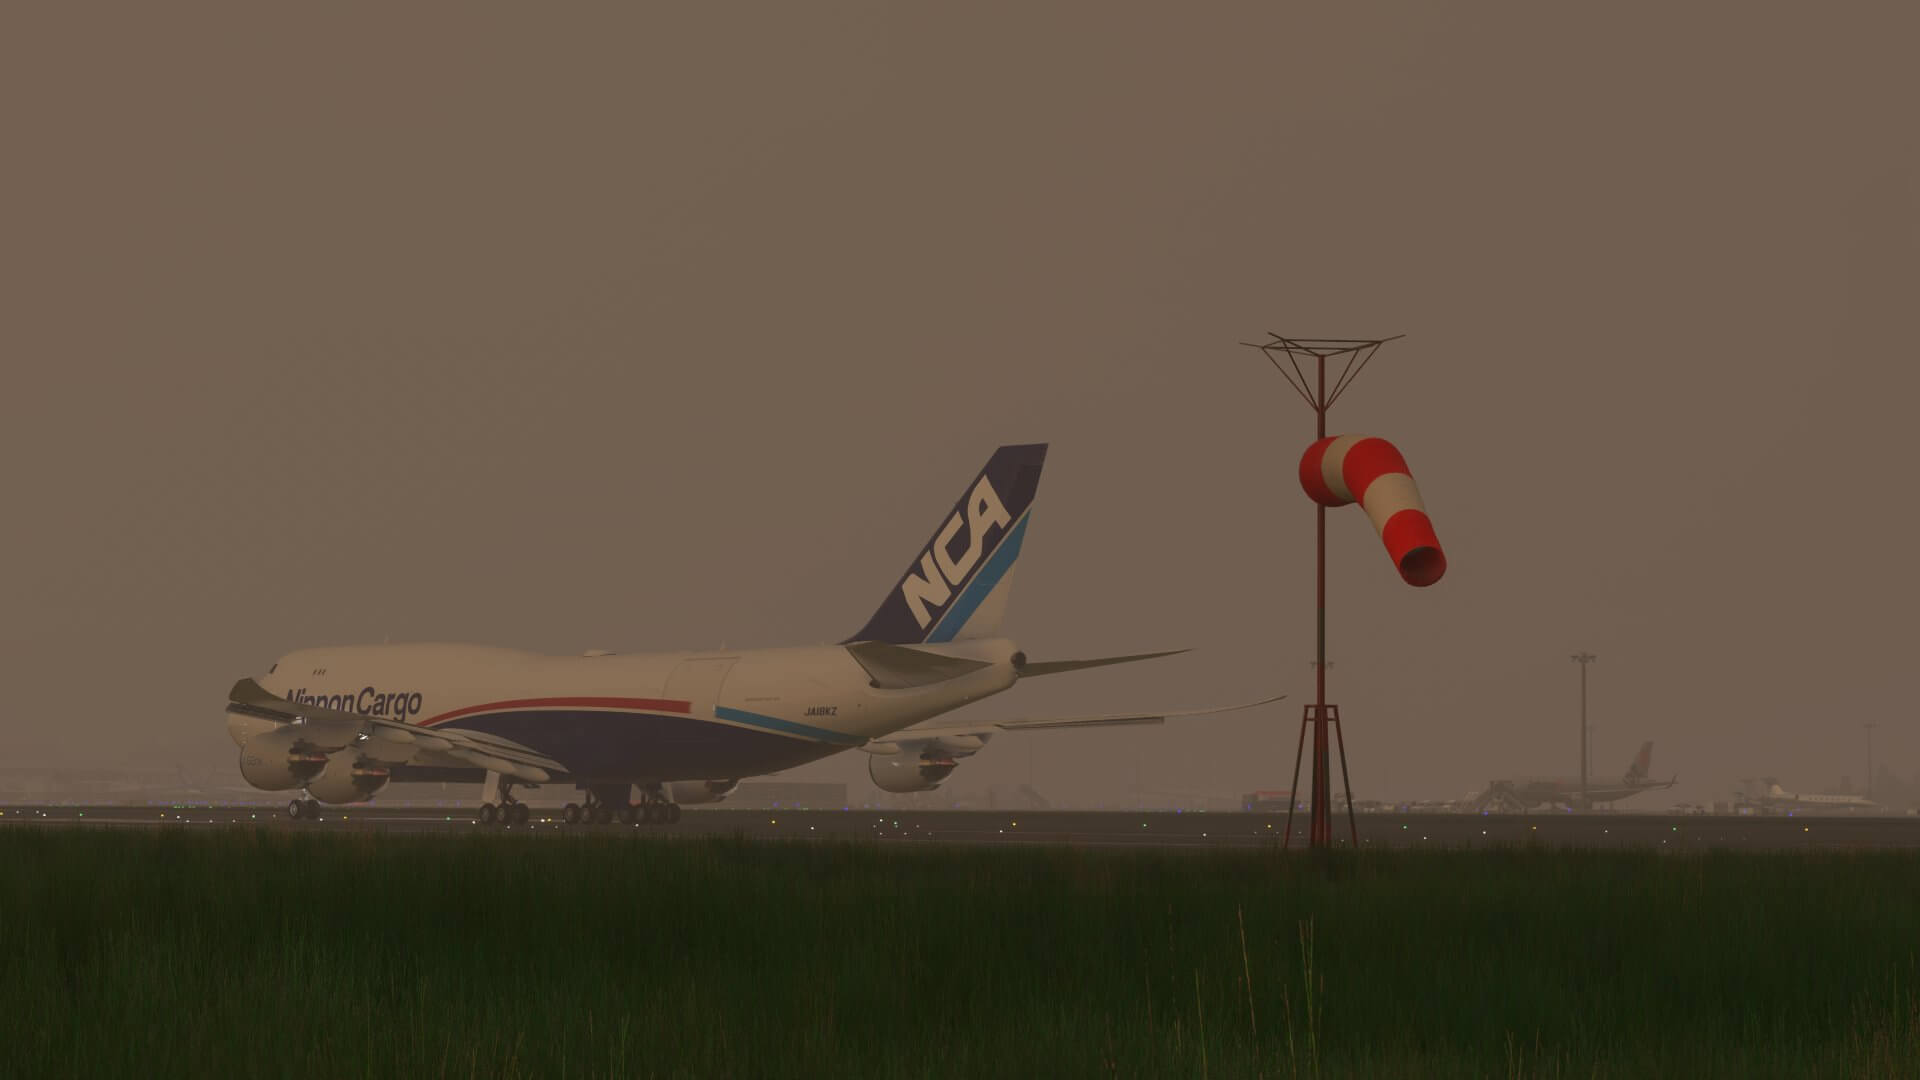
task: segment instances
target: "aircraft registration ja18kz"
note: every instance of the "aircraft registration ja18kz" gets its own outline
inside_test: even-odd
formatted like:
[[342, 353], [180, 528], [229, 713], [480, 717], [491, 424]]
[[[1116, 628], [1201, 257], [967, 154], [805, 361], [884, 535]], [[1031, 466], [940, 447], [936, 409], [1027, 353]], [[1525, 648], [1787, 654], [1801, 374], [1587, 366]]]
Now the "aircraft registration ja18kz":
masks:
[[744, 778], [787, 769], [851, 748], [867, 752], [873, 782], [888, 792], [930, 791], [995, 733], [1008, 729], [1148, 723], [1263, 704], [1276, 698], [1219, 709], [963, 724], [927, 724], [932, 718], [1012, 687], [1019, 679], [1172, 655], [1177, 651], [1035, 663], [999, 631], [1048, 448], [1038, 444], [1002, 446], [966, 488], [866, 625], [840, 645], [739, 651], [553, 656], [496, 647], [443, 644], [374, 645], [300, 650], [283, 656], [261, 678], [241, 678], [231, 689], [225, 717], [246, 781], [262, 790], [305, 791], [287, 807], [293, 818], [317, 817], [320, 805], [368, 801], [392, 781], [479, 782], [480, 822], [524, 823], [530, 812], [514, 791], [544, 784], [573, 785], [585, 795], [563, 813], [569, 823], [677, 822], [682, 804], [720, 801]]

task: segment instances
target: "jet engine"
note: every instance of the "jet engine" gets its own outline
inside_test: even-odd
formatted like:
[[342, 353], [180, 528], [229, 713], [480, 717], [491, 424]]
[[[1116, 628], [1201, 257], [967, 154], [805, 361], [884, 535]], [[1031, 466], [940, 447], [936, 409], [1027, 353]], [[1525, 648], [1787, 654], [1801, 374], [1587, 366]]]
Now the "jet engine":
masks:
[[740, 781], [734, 780], [680, 781], [667, 785], [670, 801], [683, 805], [721, 802], [736, 789]]
[[308, 794], [319, 801], [330, 804], [347, 804], [367, 801], [385, 787], [391, 776], [387, 766], [363, 760], [357, 752], [348, 751], [335, 754], [328, 758], [322, 772], [305, 785]]
[[244, 743], [240, 752], [240, 768], [243, 778], [254, 787], [271, 791], [286, 790], [300, 787], [308, 780], [321, 773], [328, 763], [327, 755], [301, 743], [301, 733], [296, 726], [288, 724], [252, 736]]
[[951, 756], [924, 756], [918, 753], [896, 753], [887, 755], [875, 754], [869, 758], [869, 774], [876, 786], [889, 793], [908, 793], [930, 791], [938, 787], [958, 765]]

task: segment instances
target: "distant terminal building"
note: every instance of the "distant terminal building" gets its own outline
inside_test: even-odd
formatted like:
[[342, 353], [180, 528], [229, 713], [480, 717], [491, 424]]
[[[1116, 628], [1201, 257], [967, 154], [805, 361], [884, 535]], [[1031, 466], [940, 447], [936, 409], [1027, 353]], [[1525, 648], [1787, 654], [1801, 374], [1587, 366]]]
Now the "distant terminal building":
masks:
[[725, 808], [809, 809], [842, 809], [847, 807], [847, 784], [830, 782], [767, 781], [745, 781], [719, 806]]
[[1291, 807], [1294, 793], [1284, 790], [1263, 790], [1242, 795], [1241, 810], [1248, 812], [1263, 812], [1286, 811]]

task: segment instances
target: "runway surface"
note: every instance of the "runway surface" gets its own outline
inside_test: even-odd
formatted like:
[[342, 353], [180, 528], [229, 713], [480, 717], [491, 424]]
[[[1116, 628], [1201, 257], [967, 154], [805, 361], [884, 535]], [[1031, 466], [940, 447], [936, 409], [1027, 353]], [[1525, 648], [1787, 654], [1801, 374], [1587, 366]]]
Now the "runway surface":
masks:
[[[903, 843], [1046, 845], [1092, 848], [1123, 847], [1194, 850], [1280, 846], [1287, 825], [1285, 813], [1194, 812], [774, 810], [688, 808], [678, 825], [564, 825], [553, 808], [536, 807], [533, 821], [524, 827], [480, 826], [467, 807], [365, 807], [328, 810], [319, 821], [291, 821], [279, 806], [0, 806], [0, 827], [191, 828], [250, 826], [321, 831], [389, 830], [416, 833], [468, 833], [482, 830], [507, 834], [720, 835], [799, 839], [858, 838]], [[1671, 851], [1758, 850], [1920, 849], [1920, 818], [1844, 816], [1742, 817], [1564, 813], [1523, 815], [1365, 814], [1357, 818], [1362, 848], [1467, 849], [1536, 844], [1550, 847], [1663, 849]], [[1305, 847], [1306, 816], [1294, 820], [1293, 848]], [[1347, 846], [1347, 820], [1340, 817], [1335, 834], [1339, 846]]]

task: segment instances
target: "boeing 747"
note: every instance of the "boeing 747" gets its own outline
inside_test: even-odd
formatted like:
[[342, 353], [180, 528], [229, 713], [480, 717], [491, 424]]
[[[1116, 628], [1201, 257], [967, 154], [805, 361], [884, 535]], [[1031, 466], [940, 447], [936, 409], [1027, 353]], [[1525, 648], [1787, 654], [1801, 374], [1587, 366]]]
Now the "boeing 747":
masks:
[[316, 817], [322, 804], [363, 803], [394, 781], [477, 782], [481, 822], [525, 823], [531, 813], [515, 792], [540, 785], [571, 785], [583, 794], [563, 812], [568, 822], [673, 822], [682, 804], [722, 800], [740, 779], [795, 767], [848, 749], [866, 751], [874, 783], [889, 791], [929, 790], [1000, 729], [1154, 722], [1173, 713], [1141, 713], [966, 725], [927, 721], [1008, 689], [1018, 680], [1172, 655], [1165, 651], [1087, 659], [1034, 661], [1000, 630], [1014, 570], [1026, 536], [1047, 446], [1002, 446], [969, 483], [864, 626], [839, 645], [751, 650], [555, 656], [504, 648], [446, 644], [368, 645], [306, 649], [284, 655], [258, 678], [241, 678], [231, 689], [225, 715], [246, 782], [264, 790], [305, 792], [288, 803], [291, 817]]

